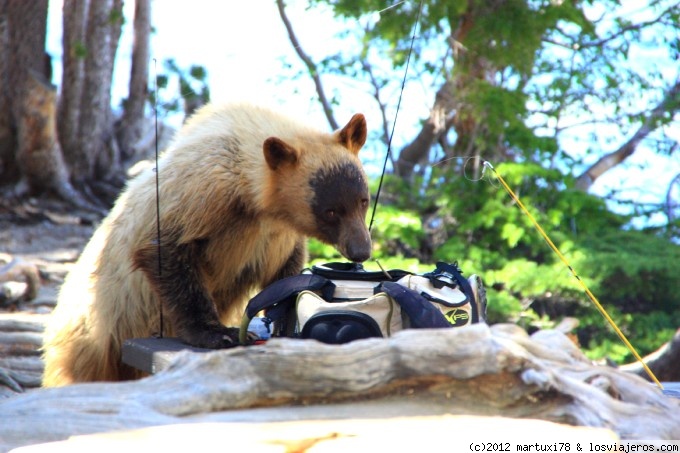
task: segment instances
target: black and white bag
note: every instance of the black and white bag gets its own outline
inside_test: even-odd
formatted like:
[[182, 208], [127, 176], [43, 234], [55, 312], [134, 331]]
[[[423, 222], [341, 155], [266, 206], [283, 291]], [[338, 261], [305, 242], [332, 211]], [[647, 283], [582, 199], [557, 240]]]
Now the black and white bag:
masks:
[[465, 280], [456, 262], [451, 264], [440, 262], [432, 272], [419, 275], [400, 270], [380, 271], [367, 271], [358, 263], [332, 263], [322, 266], [315, 266], [299, 275], [277, 281], [252, 298], [248, 304], [241, 324], [241, 342], [245, 343], [248, 327], [257, 313], [263, 313], [262, 319], [270, 336], [314, 339], [331, 344], [339, 344], [363, 338], [376, 337], [388, 337], [401, 330], [408, 328], [451, 328], [486, 321], [486, 295], [480, 278], [476, 274]]

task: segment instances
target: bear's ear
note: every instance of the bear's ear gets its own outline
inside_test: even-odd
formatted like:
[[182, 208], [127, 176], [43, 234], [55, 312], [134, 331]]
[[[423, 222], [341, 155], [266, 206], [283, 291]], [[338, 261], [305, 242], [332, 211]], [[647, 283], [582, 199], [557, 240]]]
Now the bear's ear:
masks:
[[365, 118], [363, 114], [355, 114], [344, 128], [336, 132], [336, 136], [339, 142], [349, 150], [356, 155], [364, 144], [367, 137], [367, 127]]
[[293, 165], [298, 161], [299, 155], [299, 151], [278, 138], [274, 137], [268, 137], [263, 144], [263, 151], [265, 159], [271, 170], [276, 170], [283, 165]]

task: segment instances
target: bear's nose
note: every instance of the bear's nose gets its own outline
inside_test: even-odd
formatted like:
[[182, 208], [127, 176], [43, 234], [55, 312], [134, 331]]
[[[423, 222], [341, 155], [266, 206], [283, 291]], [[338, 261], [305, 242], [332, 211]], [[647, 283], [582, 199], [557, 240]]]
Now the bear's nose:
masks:
[[365, 237], [361, 237], [349, 242], [346, 252], [347, 252], [347, 258], [353, 262], [360, 263], [365, 261], [369, 259], [371, 255], [372, 250], [370, 236], [369, 238], [367, 232]]

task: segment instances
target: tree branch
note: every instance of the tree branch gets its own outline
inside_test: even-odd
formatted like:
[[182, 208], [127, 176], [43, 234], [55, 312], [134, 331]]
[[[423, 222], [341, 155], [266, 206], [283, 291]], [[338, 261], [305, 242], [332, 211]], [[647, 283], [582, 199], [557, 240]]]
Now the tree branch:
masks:
[[[643, 360], [659, 380], [669, 382], [680, 380], [680, 369], [677, 365], [680, 358], [680, 329], [678, 329], [671, 340], [663, 345], [656, 351], [643, 358]], [[647, 374], [639, 362], [634, 362], [621, 367], [622, 370], [634, 373], [648, 380]]]
[[455, 102], [452, 95], [453, 89], [453, 81], [447, 80], [439, 89], [435, 97], [435, 101], [428, 118], [414, 140], [405, 146], [400, 153], [397, 162], [395, 169], [396, 173], [401, 177], [408, 178], [413, 172], [414, 167], [426, 157], [432, 145], [438, 141], [440, 136], [446, 132], [450, 126], [449, 117], [455, 106]]
[[373, 96], [378, 104], [381, 113], [382, 121], [382, 134], [384, 143], [388, 145], [389, 139], [389, 128], [386, 113], [386, 106], [381, 97], [380, 85], [378, 81], [374, 76], [372, 67], [365, 58], [361, 58], [361, 64], [364, 71], [369, 77], [371, 85], [373, 89]]
[[596, 47], [600, 47], [609, 42], [621, 36], [630, 31], [638, 31], [657, 23], [662, 22], [663, 18], [675, 9], [678, 5], [672, 5], [661, 13], [657, 18], [635, 24], [631, 24], [622, 28], [611, 35], [592, 42], [579, 43], [579, 48]]
[[291, 23], [285, 11], [285, 5], [283, 0], [276, 0], [277, 5], [281, 19], [288, 33], [291, 44], [298, 55], [307, 67], [308, 71], [314, 82], [317, 94], [321, 103], [328, 122], [334, 131], [340, 128], [334, 117], [332, 108], [326, 96], [316, 65], [308, 55], [303, 50], [295, 34]]
[[657, 128], [657, 123], [661, 119], [668, 113], [674, 114], [680, 106], [680, 79], [678, 79], [672, 87], [667, 91], [662, 100], [651, 112], [650, 114], [633, 136], [617, 150], [607, 154], [602, 157], [577, 178], [576, 183], [576, 188], [586, 192], [597, 179], [612, 168], [618, 165], [635, 152], [639, 143]]
[[[676, 3], [665, 10], [655, 18], [650, 20], [637, 23], [633, 23], [620, 28], [610, 35], [599, 39], [587, 42], [574, 42], [572, 43], [562, 42], [549, 38], [544, 38], [543, 42], [573, 50], [578, 50], [586, 48], [601, 47], [611, 41], [622, 36], [627, 33], [633, 31], [639, 31], [645, 28], [659, 23], [663, 23], [663, 19], [677, 7]], [[558, 28], [560, 33], [567, 37], [571, 37], [570, 34]], [[593, 22], [599, 22], [602, 18], [598, 20]]]

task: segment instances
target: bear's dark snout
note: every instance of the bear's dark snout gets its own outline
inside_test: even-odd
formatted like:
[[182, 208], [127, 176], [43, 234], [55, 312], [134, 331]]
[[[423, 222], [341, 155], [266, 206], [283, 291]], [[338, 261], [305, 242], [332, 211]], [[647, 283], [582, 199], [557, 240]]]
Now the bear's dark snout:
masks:
[[368, 231], [363, 222], [355, 228], [350, 229], [344, 239], [343, 244], [339, 247], [342, 254], [350, 261], [359, 263], [367, 260], [370, 258], [372, 250], [372, 245], [370, 236]]
[[365, 261], [369, 259], [371, 255], [370, 244], [369, 247], [354, 247], [351, 244], [348, 250], [348, 258], [353, 262], [360, 263]]

